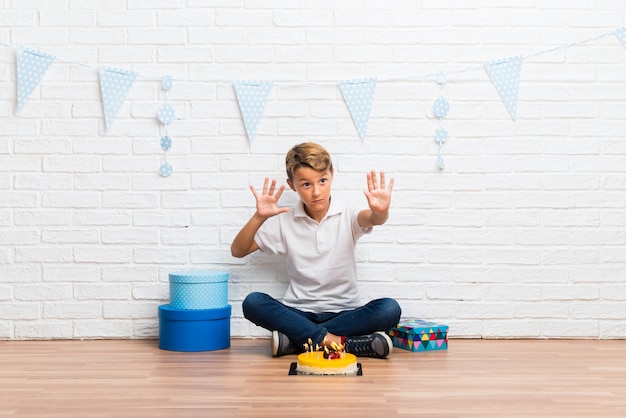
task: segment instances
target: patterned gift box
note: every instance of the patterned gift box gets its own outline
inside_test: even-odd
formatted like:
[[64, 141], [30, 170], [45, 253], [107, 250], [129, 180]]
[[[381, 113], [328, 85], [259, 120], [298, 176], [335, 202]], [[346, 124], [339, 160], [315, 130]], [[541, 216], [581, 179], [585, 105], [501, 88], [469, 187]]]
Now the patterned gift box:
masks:
[[228, 272], [203, 270], [191, 270], [185, 271], [173, 272], [169, 274], [170, 290], [170, 306], [174, 309], [180, 309], [191, 310], [220, 309], [228, 306], [228, 282], [229, 276]]
[[399, 324], [388, 332], [393, 342], [393, 346], [404, 349], [416, 352], [435, 350], [445, 350], [448, 346], [448, 342], [447, 335], [449, 326], [433, 322], [429, 322], [418, 319], [408, 318], [400, 320]]

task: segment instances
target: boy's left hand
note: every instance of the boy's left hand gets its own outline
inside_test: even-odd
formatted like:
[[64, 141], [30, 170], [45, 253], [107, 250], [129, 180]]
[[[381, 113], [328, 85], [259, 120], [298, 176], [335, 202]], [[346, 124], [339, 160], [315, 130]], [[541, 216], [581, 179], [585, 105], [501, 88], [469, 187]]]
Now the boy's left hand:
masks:
[[391, 194], [394, 182], [394, 177], [391, 178], [387, 187], [385, 185], [385, 175], [384, 171], [380, 170], [380, 183], [378, 180], [375, 169], [370, 171], [372, 172], [367, 173], [367, 178], [368, 190], [364, 192], [371, 210], [375, 213], [380, 213], [388, 211], [391, 199]]

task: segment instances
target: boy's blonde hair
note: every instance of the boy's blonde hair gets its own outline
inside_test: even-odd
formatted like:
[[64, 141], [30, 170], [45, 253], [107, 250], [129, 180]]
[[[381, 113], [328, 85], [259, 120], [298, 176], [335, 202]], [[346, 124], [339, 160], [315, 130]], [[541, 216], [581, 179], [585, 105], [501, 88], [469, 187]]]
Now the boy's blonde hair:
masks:
[[333, 167], [330, 155], [321, 145], [311, 142], [307, 142], [293, 146], [288, 152], [285, 159], [287, 176], [290, 181], [293, 181], [293, 177], [296, 170], [303, 167], [311, 168], [317, 171], [322, 172], [328, 170], [333, 174]]

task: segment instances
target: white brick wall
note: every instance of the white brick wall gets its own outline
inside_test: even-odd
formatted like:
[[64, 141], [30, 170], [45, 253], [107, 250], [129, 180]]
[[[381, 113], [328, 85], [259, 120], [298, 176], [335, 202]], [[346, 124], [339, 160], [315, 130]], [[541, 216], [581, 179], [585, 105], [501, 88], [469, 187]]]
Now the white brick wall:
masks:
[[[281, 296], [286, 278], [280, 259], [255, 254], [242, 261], [229, 256], [230, 241], [255, 208], [248, 184], [260, 185], [265, 175], [284, 178], [283, 157], [290, 145], [307, 140], [319, 141], [332, 152], [337, 170], [335, 190], [361, 200], [367, 169], [383, 169], [397, 178], [390, 221], [360, 242], [357, 252], [362, 292], [369, 298], [389, 296], [399, 299], [405, 315], [446, 322], [456, 337], [626, 338], [626, 122], [626, 50], [613, 35], [528, 58], [522, 66], [517, 122], [511, 121], [481, 65], [487, 61], [515, 55], [528, 55], [592, 38], [625, 25], [624, 3], [562, 0], [547, 2], [488, 1], [420, 2], [288, 1], [112, 0], [102, 1], [0, 0], [0, 185], [0, 339], [121, 338], [153, 338], [158, 336], [157, 306], [168, 300], [168, 271], [205, 268], [229, 271], [232, 336], [268, 335], [242, 318], [240, 301], [253, 289]], [[266, 79], [276, 82], [253, 144], [247, 141], [231, 82], [236, 79]], [[35, 48], [58, 57], [20, 114], [16, 115], [15, 45]], [[134, 70], [140, 74], [111, 129], [105, 133], [97, 71], [98, 64]], [[335, 83], [342, 79], [379, 76], [367, 138], [361, 143]], [[169, 157], [175, 171], [168, 179], [156, 174], [163, 155], [156, 112], [164, 100], [159, 78], [169, 74], [175, 78], [169, 98], [178, 115], [168, 131], [174, 142]], [[437, 171], [432, 106], [440, 91], [430, 73], [450, 71], [444, 94], [451, 102], [451, 113], [444, 123], [451, 135], [442, 151], [448, 167]], [[296, 196], [286, 191], [282, 203], [292, 205]]]

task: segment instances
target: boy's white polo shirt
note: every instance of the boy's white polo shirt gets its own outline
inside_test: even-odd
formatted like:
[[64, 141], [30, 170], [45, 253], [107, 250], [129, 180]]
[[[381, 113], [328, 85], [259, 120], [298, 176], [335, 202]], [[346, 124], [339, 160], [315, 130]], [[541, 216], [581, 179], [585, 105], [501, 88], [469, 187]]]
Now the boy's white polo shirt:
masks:
[[254, 239], [261, 251], [285, 256], [288, 275], [290, 282], [283, 299], [284, 304], [309, 312], [336, 312], [360, 306], [356, 270], [355, 245], [359, 238], [365, 234], [371, 232], [372, 228], [361, 228], [358, 224], [358, 215], [360, 208], [349, 207], [346, 203], [333, 197], [327, 215], [318, 223], [306, 214], [302, 201], [298, 202], [295, 208], [268, 219], [257, 232]]

